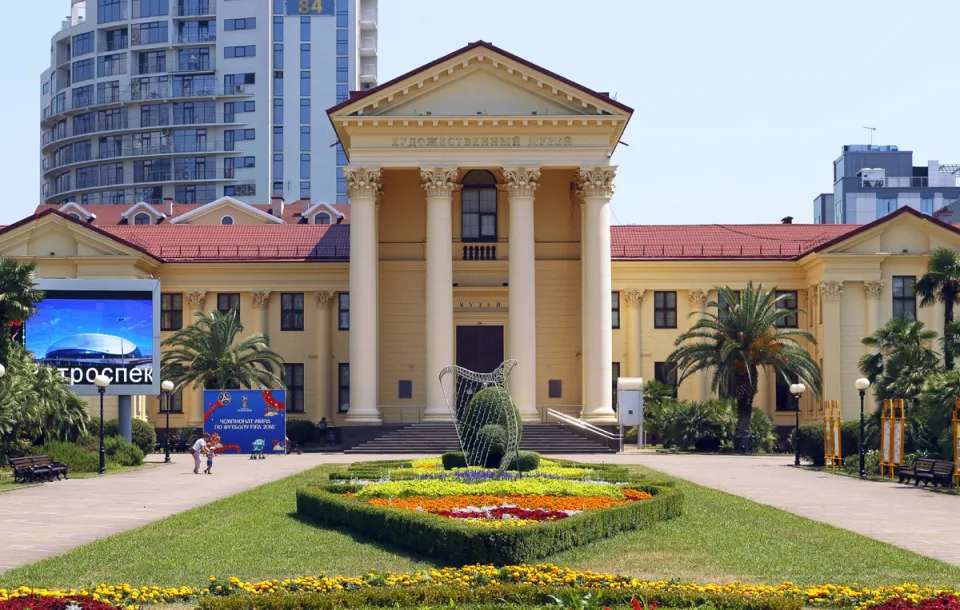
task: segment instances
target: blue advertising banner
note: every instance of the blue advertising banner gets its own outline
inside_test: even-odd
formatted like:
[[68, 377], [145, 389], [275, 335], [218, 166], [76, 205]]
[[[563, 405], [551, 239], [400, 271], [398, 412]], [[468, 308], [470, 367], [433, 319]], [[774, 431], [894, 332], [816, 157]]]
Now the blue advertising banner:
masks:
[[334, 12], [335, 4], [334, 0], [286, 0], [287, 12], [288, 16], [302, 15], [303, 16], [334, 16]]
[[264, 454], [285, 454], [285, 390], [205, 390], [204, 395], [204, 432], [212, 435], [211, 444], [218, 453], [228, 453], [249, 454], [255, 452], [255, 446], [259, 446]]

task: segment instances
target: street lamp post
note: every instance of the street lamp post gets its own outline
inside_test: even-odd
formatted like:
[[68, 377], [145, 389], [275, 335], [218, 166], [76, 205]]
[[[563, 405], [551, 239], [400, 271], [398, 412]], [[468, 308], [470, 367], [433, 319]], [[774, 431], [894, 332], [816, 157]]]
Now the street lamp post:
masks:
[[106, 470], [105, 457], [104, 430], [104, 397], [105, 391], [110, 383], [110, 379], [104, 375], [100, 374], [95, 377], [94, 384], [97, 386], [100, 398], [100, 414], [99, 437], [99, 474], [105, 474]]
[[169, 420], [170, 414], [170, 404], [171, 392], [174, 388], [174, 384], [168, 380], [164, 380], [161, 384], [161, 400], [165, 406], [166, 415], [165, 436], [165, 454], [164, 463], [170, 463], [170, 442], [169, 444], [170, 432]]
[[860, 418], [858, 446], [859, 462], [859, 475], [862, 480], [866, 475], [865, 468], [865, 457], [864, 446], [865, 424], [864, 408], [865, 392], [871, 386], [870, 381], [865, 378], [856, 379], [855, 386], [860, 396]]
[[799, 436], [800, 416], [800, 402], [802, 395], [806, 388], [802, 383], [791, 384], [789, 390], [796, 398], [795, 421], [795, 429], [793, 437], [793, 442], [795, 450], [795, 466], [800, 466], [800, 460]]

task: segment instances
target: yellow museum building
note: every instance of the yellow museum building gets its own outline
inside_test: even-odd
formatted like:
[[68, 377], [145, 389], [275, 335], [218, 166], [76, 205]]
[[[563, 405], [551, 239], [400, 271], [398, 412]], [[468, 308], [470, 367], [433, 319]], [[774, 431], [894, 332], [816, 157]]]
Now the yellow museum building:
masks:
[[[206, 205], [158, 204], [41, 206], [33, 216], [0, 230], [0, 255], [38, 262], [41, 278], [156, 278], [162, 281], [162, 337], [190, 322], [193, 312], [238, 306], [245, 333], [264, 332], [287, 363], [284, 371], [290, 415], [347, 427], [449, 420], [450, 416], [437, 374], [451, 363], [488, 371], [507, 358], [518, 359], [510, 389], [525, 420], [540, 421], [547, 407], [599, 424], [615, 423], [613, 387], [618, 376], [675, 381], [665, 362], [677, 336], [715, 296], [714, 285], [744, 286], [748, 280], [786, 293], [804, 312], [785, 322], [813, 332], [819, 341], [808, 348], [824, 370], [824, 399], [840, 399], [845, 419], [852, 418], [859, 405], [854, 384], [862, 339], [897, 312], [907, 311], [942, 332], [942, 309], [918, 307], [912, 284], [924, 271], [929, 252], [937, 246], [960, 247], [960, 232], [952, 225], [906, 207], [869, 225], [728, 225], [610, 226], [610, 207], [617, 171], [610, 161], [633, 111], [605, 93], [596, 92], [484, 42], [477, 42], [370, 90], [359, 92], [327, 112], [351, 163], [345, 172], [350, 206], [303, 201], [250, 205], [227, 197]], [[783, 426], [794, 421], [785, 382], [765, 373], [756, 403]], [[203, 425], [200, 390], [186, 389], [174, 401], [171, 427]], [[163, 425], [157, 397], [134, 397], [135, 415]], [[680, 398], [701, 399], [711, 396], [705, 375], [679, 386]], [[818, 398], [806, 395], [801, 410], [804, 420], [817, 417]], [[665, 202], [621, 201], [620, 205], [661, 205]], [[106, 408], [116, 413], [116, 398]]]

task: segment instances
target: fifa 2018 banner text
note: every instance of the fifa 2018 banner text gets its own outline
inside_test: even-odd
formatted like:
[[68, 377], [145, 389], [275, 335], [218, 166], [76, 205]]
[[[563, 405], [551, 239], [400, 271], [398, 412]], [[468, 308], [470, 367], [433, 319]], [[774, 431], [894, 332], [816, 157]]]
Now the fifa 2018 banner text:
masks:
[[218, 453], [251, 454], [259, 449], [265, 454], [282, 454], [286, 452], [285, 415], [285, 390], [205, 390], [204, 395], [204, 432], [212, 435], [210, 443]]

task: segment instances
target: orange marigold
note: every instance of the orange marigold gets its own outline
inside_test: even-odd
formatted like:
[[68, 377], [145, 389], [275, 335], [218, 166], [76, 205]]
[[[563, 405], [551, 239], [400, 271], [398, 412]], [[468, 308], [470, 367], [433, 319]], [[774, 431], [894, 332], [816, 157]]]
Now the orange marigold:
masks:
[[603, 496], [571, 496], [517, 495], [498, 496], [490, 495], [469, 495], [436, 497], [416, 496], [404, 498], [375, 498], [368, 500], [369, 504], [377, 506], [390, 506], [411, 510], [419, 509], [429, 512], [458, 509], [469, 507], [496, 506], [507, 504], [527, 509], [562, 510], [572, 510], [579, 511], [603, 509], [651, 498], [652, 496], [646, 492], [630, 490], [625, 490], [626, 499], [620, 499]]

